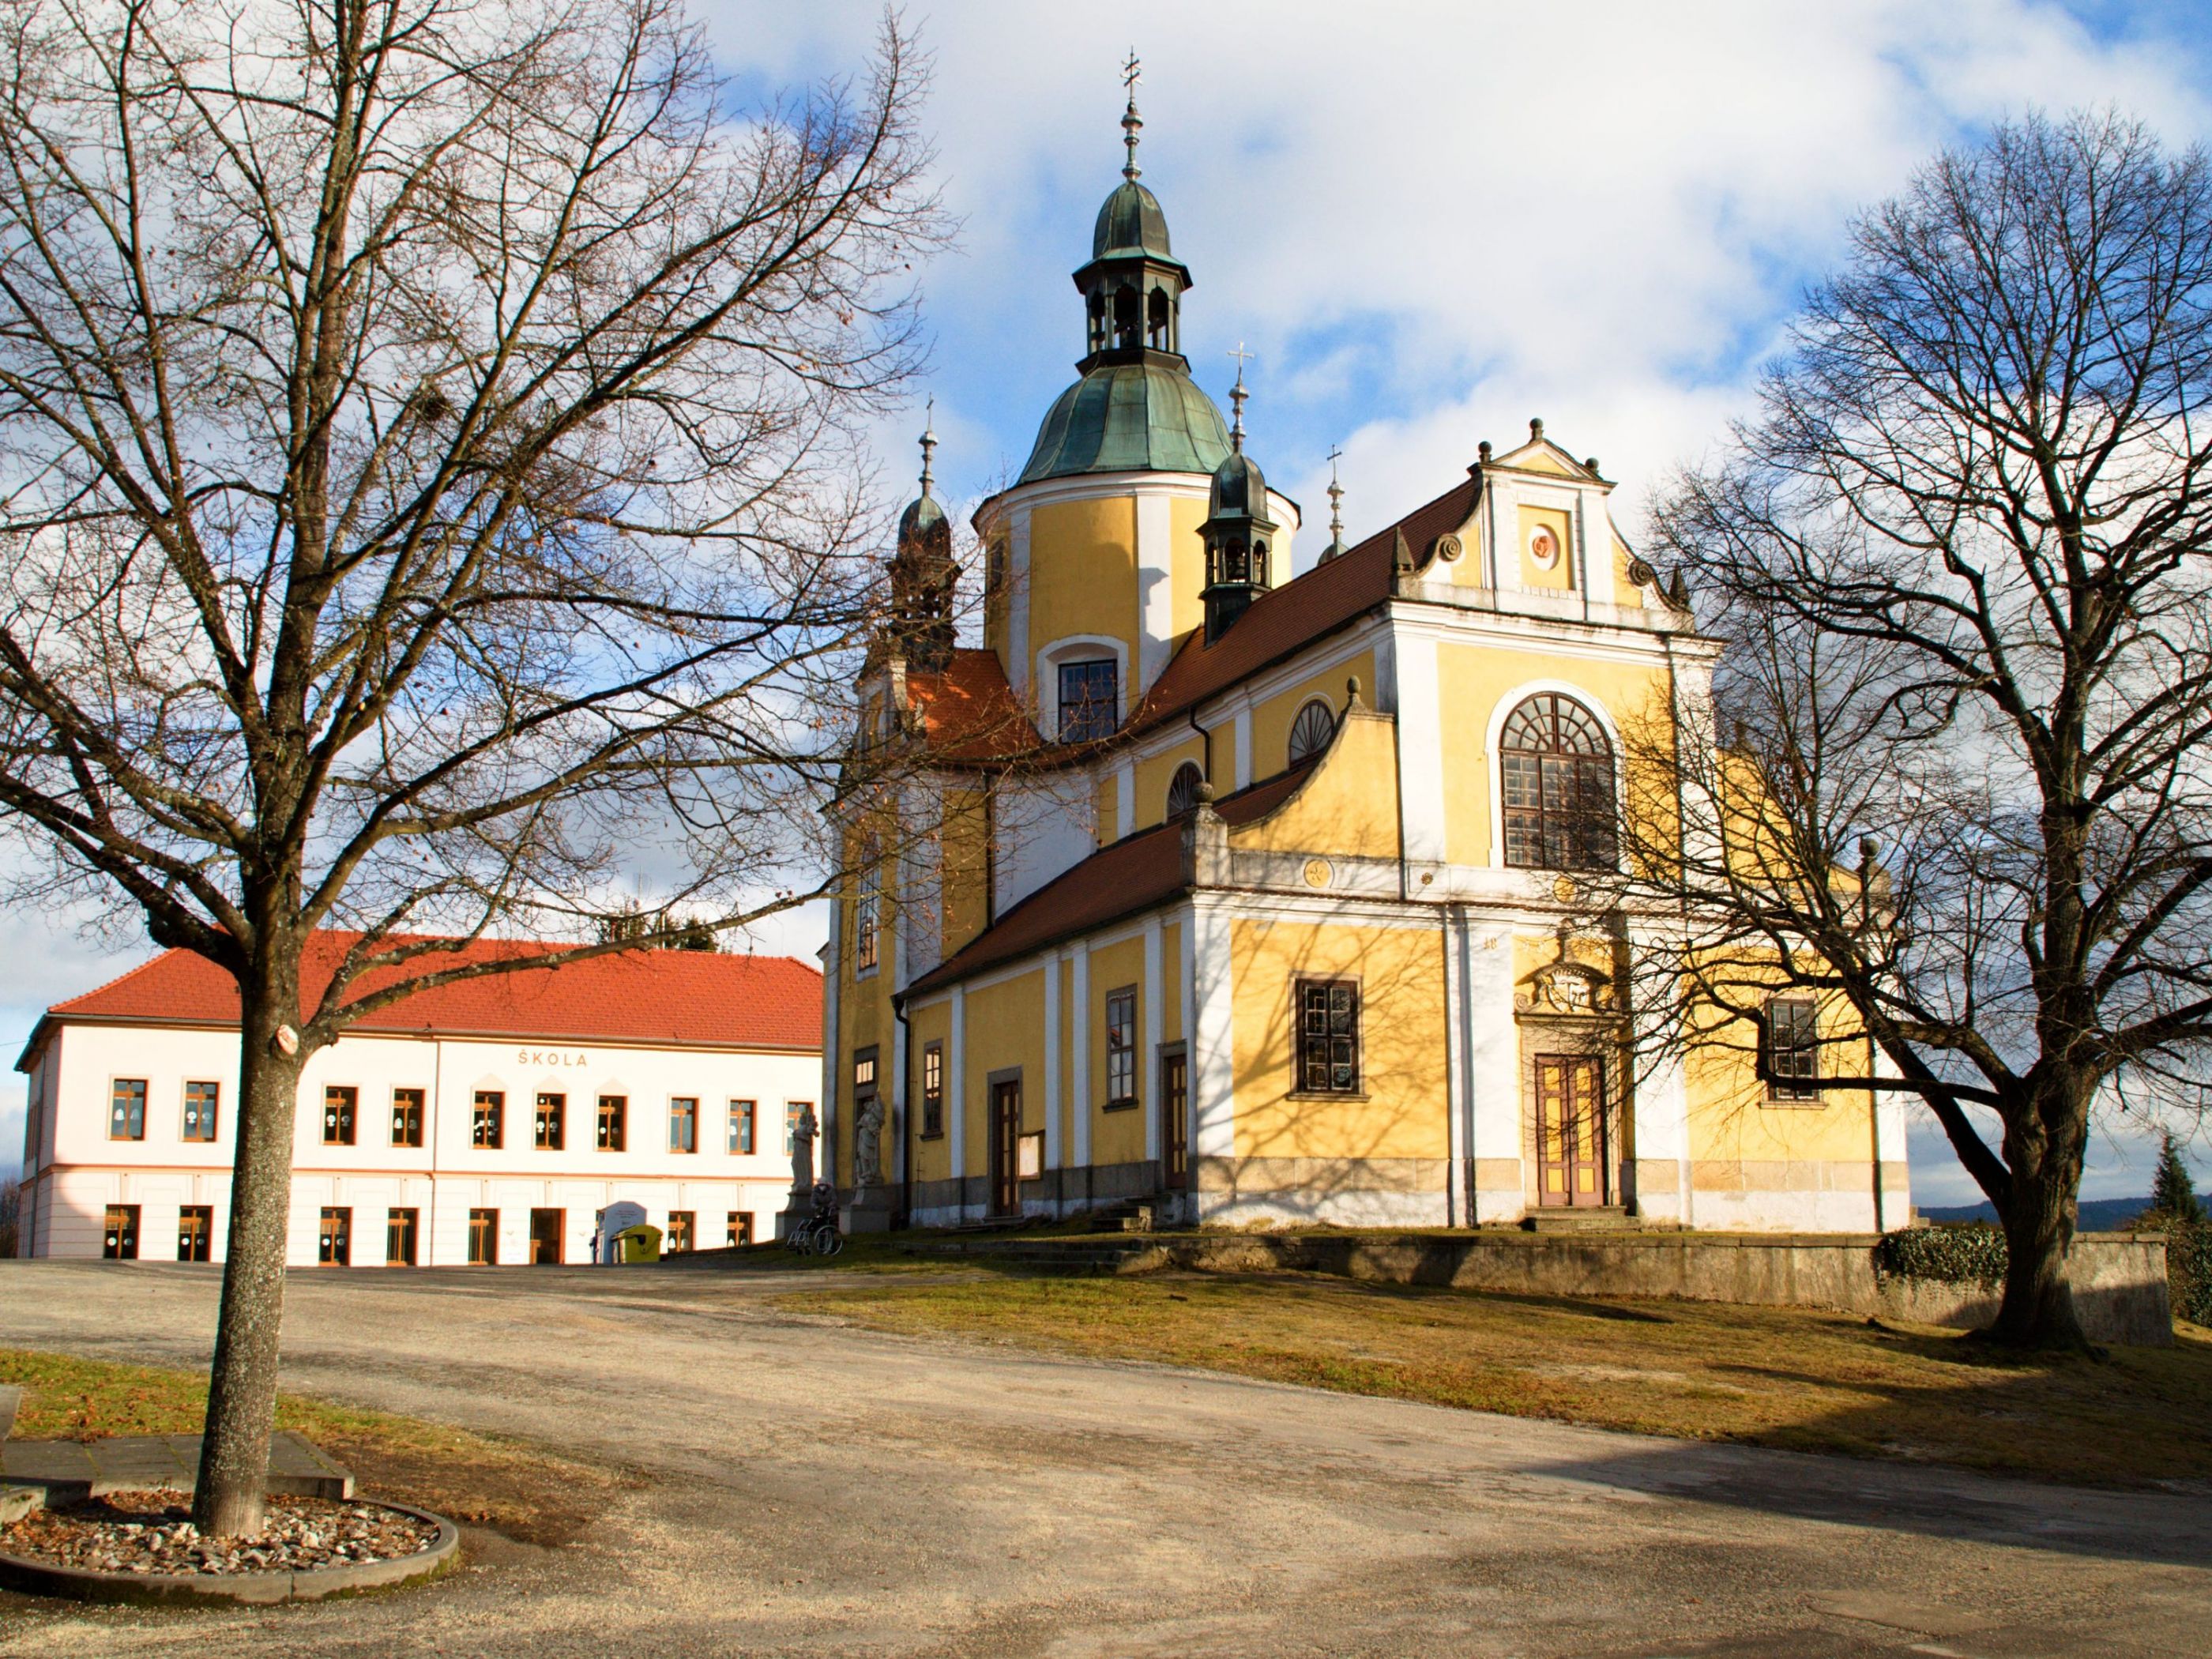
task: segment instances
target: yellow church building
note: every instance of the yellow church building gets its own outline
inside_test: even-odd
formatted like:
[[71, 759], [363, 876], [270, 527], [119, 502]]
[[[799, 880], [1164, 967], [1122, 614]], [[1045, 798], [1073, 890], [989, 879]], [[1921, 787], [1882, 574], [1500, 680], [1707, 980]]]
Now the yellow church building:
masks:
[[825, 1009], [824, 1152], [859, 1226], [1057, 1216], [1142, 1200], [1169, 1221], [1411, 1226], [1562, 1223], [1802, 1231], [1875, 1231], [1910, 1218], [1902, 1109], [1893, 1096], [1802, 1085], [1821, 1058], [1809, 1005], [1771, 1007], [1765, 1081], [1741, 1043], [1674, 1060], [1632, 996], [1626, 963], [1669, 920], [1592, 904], [1614, 861], [1627, 722], [1700, 704], [1719, 648], [1632, 551], [1608, 514], [1609, 481], [1530, 424], [1525, 444], [1480, 458], [1434, 499], [1352, 547], [1335, 537], [1296, 574], [1302, 515], [1243, 447], [1240, 373], [1232, 425], [1192, 380], [1178, 337], [1191, 272], [1176, 258], [1160, 203], [1139, 180], [1133, 102], [1124, 178], [1098, 212], [1090, 259], [1076, 270], [1087, 348], [1017, 481], [979, 507], [984, 645], [958, 646], [951, 524], [924, 484], [901, 522], [890, 621], [866, 670], [860, 751], [914, 760], [890, 794], [853, 792], [839, 823], [861, 872], [833, 908]]

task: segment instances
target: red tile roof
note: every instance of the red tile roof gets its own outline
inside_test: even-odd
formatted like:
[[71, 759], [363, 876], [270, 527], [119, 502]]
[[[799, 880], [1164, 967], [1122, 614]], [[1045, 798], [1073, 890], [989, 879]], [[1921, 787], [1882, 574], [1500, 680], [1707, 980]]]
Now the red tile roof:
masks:
[[[821, 1046], [823, 987], [820, 972], [796, 958], [652, 949], [585, 959], [552, 968], [511, 969], [419, 992], [363, 1016], [352, 1029], [380, 1032], [415, 1032], [807, 1051]], [[236, 985], [227, 971], [192, 952], [174, 949], [87, 994], [52, 1006], [33, 1033], [19, 1069], [36, 1053], [48, 1025], [78, 1021], [230, 1025], [240, 1018]], [[481, 940], [417, 959], [408, 972], [541, 955], [561, 946], [526, 941]], [[302, 964], [302, 1000], [315, 1007], [353, 934], [325, 932], [313, 940]], [[356, 981], [368, 988], [391, 981], [392, 969]]]
[[[926, 993], [1144, 909], [1181, 892], [1187, 884], [1182, 834], [1188, 820], [1177, 819], [1109, 843], [1021, 901], [942, 964], [911, 984], [908, 995]], [[1218, 802], [1215, 809], [1231, 828], [1241, 827], [1263, 817], [1284, 803], [1310, 773], [1316, 757]]]
[[921, 714], [927, 743], [936, 757], [953, 760], [983, 760], [1025, 752], [1039, 746], [1042, 741], [1034, 724], [1016, 700], [995, 653], [989, 649], [958, 648], [944, 672], [908, 674], [908, 699]]
[[[1474, 508], [1479, 485], [1471, 477], [1342, 554], [1261, 595], [1219, 641], [1206, 645], [1202, 630], [1193, 630], [1127, 723], [1124, 731], [1134, 733], [1182, 716], [1188, 709], [1347, 624], [1385, 602], [1392, 592], [1395, 548], [1401, 532], [1413, 558], [1423, 559], [1435, 538], [1464, 523]], [[1376, 691], [1370, 685], [1364, 693], [1371, 703]]]

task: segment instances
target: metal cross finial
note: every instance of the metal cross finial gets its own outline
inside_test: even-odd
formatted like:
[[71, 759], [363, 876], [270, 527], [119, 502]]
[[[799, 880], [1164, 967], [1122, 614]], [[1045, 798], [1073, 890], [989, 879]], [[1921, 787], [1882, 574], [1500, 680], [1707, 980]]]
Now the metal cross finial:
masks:
[[1237, 380], [1230, 393], [1234, 410], [1231, 434], [1233, 447], [1240, 451], [1244, 434], [1243, 414], [1243, 404], [1249, 395], [1243, 384], [1243, 366], [1245, 362], [1255, 355], [1249, 353], [1241, 340], [1238, 347], [1224, 354], [1237, 360], [1239, 364]]
[[1331, 526], [1333, 544], [1341, 544], [1340, 501], [1344, 492], [1338, 477], [1337, 464], [1343, 453], [1340, 447], [1332, 447], [1328, 456], [1332, 466], [1332, 481], [1327, 490], [1332, 503]]
[[933, 394], [928, 400], [926, 408], [925, 431], [919, 441], [922, 453], [922, 466], [921, 478], [921, 494], [926, 496], [930, 493], [932, 483], [932, 464], [933, 450], [939, 442], [933, 432]]
[[1139, 63], [1133, 46], [1123, 67], [1122, 77], [1127, 90], [1127, 104], [1121, 124], [1124, 131], [1127, 157], [1123, 172], [1125, 179], [1133, 182], [1141, 174], [1135, 158], [1143, 122], [1138, 112], [1134, 100], [1134, 88], [1141, 81]]

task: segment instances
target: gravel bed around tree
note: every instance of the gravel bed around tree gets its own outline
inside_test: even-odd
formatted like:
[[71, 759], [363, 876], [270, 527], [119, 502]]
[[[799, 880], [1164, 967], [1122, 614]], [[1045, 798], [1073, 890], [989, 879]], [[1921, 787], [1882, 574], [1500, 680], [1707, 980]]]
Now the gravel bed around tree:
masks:
[[0, 1552], [49, 1565], [95, 1572], [214, 1576], [336, 1568], [413, 1556], [434, 1547], [440, 1535], [436, 1522], [375, 1504], [295, 1496], [269, 1497], [262, 1533], [255, 1537], [216, 1540], [203, 1537], [190, 1519], [190, 1495], [172, 1490], [118, 1491], [69, 1507], [40, 1510], [0, 1529]]

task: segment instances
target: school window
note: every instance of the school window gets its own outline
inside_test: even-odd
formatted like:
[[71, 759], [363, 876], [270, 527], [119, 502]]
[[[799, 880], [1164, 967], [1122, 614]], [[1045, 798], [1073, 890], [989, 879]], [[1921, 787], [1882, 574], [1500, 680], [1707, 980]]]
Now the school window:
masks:
[[425, 1091], [419, 1088], [395, 1088], [392, 1093], [391, 1144], [397, 1148], [420, 1147], [423, 1145], [425, 1104]]
[[727, 1130], [727, 1152], [736, 1155], [750, 1155], [756, 1149], [756, 1103], [750, 1100], [733, 1100], [730, 1102]]
[[558, 1093], [542, 1092], [538, 1095], [534, 1123], [535, 1146], [539, 1150], [562, 1150], [564, 1143], [565, 1095]]
[[749, 1246], [753, 1242], [752, 1217], [750, 1212], [727, 1212], [727, 1245], [732, 1248]]
[[811, 1109], [811, 1103], [796, 1101], [787, 1102], [786, 1130], [784, 1139], [784, 1153], [787, 1158], [794, 1152], [796, 1130], [803, 1115]]
[[1091, 741], [1110, 736], [1118, 724], [1117, 665], [1111, 659], [1062, 664], [1059, 672], [1059, 739], [1064, 743]]
[[325, 1088], [322, 1139], [325, 1145], [349, 1146], [356, 1144], [356, 1114], [358, 1091], [355, 1087], [333, 1085]]
[[345, 1207], [325, 1207], [320, 1210], [319, 1226], [319, 1261], [321, 1266], [349, 1266], [351, 1209]]
[[145, 1109], [148, 1085], [144, 1079], [118, 1079], [112, 1085], [112, 1106], [109, 1133], [112, 1140], [143, 1140], [145, 1137]]
[[921, 1133], [924, 1138], [937, 1138], [944, 1133], [944, 1051], [942, 1042], [932, 1042], [925, 1046], [922, 1059], [922, 1119]]
[[696, 1213], [691, 1212], [672, 1211], [668, 1213], [667, 1226], [665, 1231], [664, 1254], [690, 1252], [694, 1247]]
[[672, 1152], [690, 1153], [696, 1151], [697, 1102], [696, 1098], [672, 1097], [669, 1108], [669, 1149]]
[[188, 1142], [212, 1142], [216, 1139], [219, 1096], [219, 1084], [214, 1081], [186, 1081], [185, 1087], [181, 1139]]
[[621, 1152], [625, 1148], [627, 1100], [625, 1097], [603, 1096], [599, 1098], [597, 1112], [597, 1142], [599, 1151]]
[[498, 1211], [495, 1208], [473, 1208], [469, 1212], [468, 1262], [471, 1265], [497, 1265]]
[[1298, 1055], [1298, 1089], [1304, 1093], [1358, 1093], [1360, 1088], [1359, 989], [1355, 981], [1300, 980], [1295, 988]]
[[1105, 1000], [1106, 1064], [1106, 1110], [1136, 1105], [1136, 993], [1134, 988], [1127, 988], [1109, 993]]
[[106, 1206], [103, 1241], [103, 1258], [112, 1260], [137, 1260], [138, 1255], [138, 1228], [141, 1211], [138, 1206]]
[[1809, 999], [1778, 997], [1768, 1003], [1765, 1034], [1768, 1063], [1768, 1098], [1781, 1101], [1817, 1101], [1821, 1094], [1815, 1081], [1819, 1075], [1815, 1002]]
[[420, 1212], [415, 1208], [389, 1208], [387, 1217], [386, 1261], [388, 1266], [416, 1266]]
[[179, 1208], [177, 1260], [181, 1262], [205, 1262], [210, 1260], [212, 1219], [212, 1207], [208, 1206], [184, 1206]]
[[497, 1149], [502, 1146], [503, 1092], [496, 1091], [477, 1091], [473, 1096], [471, 1145], [477, 1148]]

